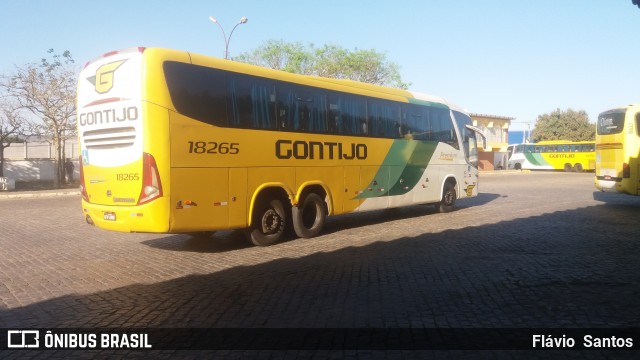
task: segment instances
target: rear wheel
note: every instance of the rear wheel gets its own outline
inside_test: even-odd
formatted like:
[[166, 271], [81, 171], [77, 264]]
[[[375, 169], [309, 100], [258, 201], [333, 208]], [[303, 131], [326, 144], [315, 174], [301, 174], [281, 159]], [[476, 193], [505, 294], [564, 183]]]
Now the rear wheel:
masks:
[[450, 182], [446, 182], [443, 188], [443, 192], [442, 199], [436, 206], [437, 211], [441, 213], [445, 213], [453, 211], [455, 207], [455, 203], [457, 196], [454, 184]]
[[564, 166], [564, 171], [567, 172], [571, 172], [573, 169], [572, 165], [568, 163], [567, 162]]
[[575, 172], [581, 172], [583, 171], [583, 167], [582, 164], [578, 163], [576, 164], [575, 164], [573, 168]]
[[326, 208], [324, 200], [317, 193], [309, 193], [304, 199], [300, 206], [294, 206], [292, 209], [292, 217], [294, 230], [297, 236], [304, 238], [309, 238], [317, 236], [321, 231], [325, 222], [326, 216]]
[[261, 246], [268, 246], [276, 243], [284, 237], [287, 217], [285, 209], [281, 200], [277, 199], [273, 199], [268, 202], [264, 202], [256, 210], [252, 223], [250, 234], [251, 241], [254, 245]]

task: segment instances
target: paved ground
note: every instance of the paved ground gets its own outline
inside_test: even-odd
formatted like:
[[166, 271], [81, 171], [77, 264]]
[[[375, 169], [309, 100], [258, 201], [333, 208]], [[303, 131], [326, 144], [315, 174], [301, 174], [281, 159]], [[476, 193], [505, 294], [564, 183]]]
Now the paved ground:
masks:
[[[84, 224], [77, 193], [46, 197], [0, 197], [0, 328], [214, 328], [225, 327], [257, 329], [290, 328], [413, 329], [506, 328], [640, 328], [640, 198], [594, 192], [591, 174], [555, 173], [496, 173], [481, 177], [481, 196], [459, 202], [459, 211], [447, 214], [435, 213], [432, 207], [419, 206], [329, 219], [323, 236], [312, 239], [299, 239], [265, 248], [251, 247], [238, 232], [226, 232], [204, 240], [181, 235], [129, 234], [107, 232]], [[224, 357], [337, 357], [424, 357], [424, 352], [403, 351], [381, 352], [328, 351], [325, 344], [321, 352], [309, 348], [293, 352], [246, 352], [231, 350], [212, 353]], [[521, 353], [429, 351], [428, 355], [465, 358], [469, 355], [491, 358], [504, 355], [518, 357]], [[10, 357], [40, 357], [43, 353], [16, 351], [4, 353]], [[164, 351], [155, 356], [186, 355], [191, 353]], [[612, 358], [638, 355], [616, 350]], [[590, 351], [587, 355], [599, 358], [604, 353]], [[536, 353], [548, 359], [551, 352]], [[635, 340], [635, 350], [640, 346], [640, 337]], [[561, 352], [559, 358], [573, 353]]]

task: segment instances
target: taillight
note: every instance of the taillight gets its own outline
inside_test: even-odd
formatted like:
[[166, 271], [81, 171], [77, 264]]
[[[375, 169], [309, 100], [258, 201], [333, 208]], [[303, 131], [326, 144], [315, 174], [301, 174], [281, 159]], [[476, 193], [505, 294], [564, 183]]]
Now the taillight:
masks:
[[155, 160], [152, 155], [143, 152], [143, 162], [142, 189], [139, 198], [138, 205], [144, 204], [162, 196], [162, 187], [159, 174]]
[[630, 167], [628, 163], [623, 163], [623, 167], [622, 176], [624, 178], [630, 178]]
[[81, 155], [79, 161], [80, 190], [82, 198], [89, 203], [89, 199], [85, 184], [84, 177], [83, 164], [83, 160]]

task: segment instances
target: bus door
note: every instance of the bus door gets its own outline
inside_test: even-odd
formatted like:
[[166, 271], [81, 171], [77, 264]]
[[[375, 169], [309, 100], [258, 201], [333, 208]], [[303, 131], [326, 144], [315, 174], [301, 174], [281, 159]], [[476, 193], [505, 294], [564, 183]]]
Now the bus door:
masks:
[[478, 144], [476, 135], [481, 137], [482, 141], [482, 148], [486, 148], [486, 138], [481, 129], [470, 125], [466, 125], [464, 132], [465, 132], [463, 142], [464, 150], [466, 158], [468, 163], [476, 169], [478, 169]]
[[461, 189], [465, 191], [467, 196], [475, 196], [478, 192], [478, 168], [479, 164], [478, 155], [478, 145], [477, 136], [479, 135], [482, 140], [482, 147], [484, 148], [486, 144], [486, 138], [480, 129], [470, 125], [466, 125], [463, 131], [464, 132], [463, 141], [463, 148], [466, 158], [468, 166], [464, 179], [465, 183], [463, 187], [461, 184]]

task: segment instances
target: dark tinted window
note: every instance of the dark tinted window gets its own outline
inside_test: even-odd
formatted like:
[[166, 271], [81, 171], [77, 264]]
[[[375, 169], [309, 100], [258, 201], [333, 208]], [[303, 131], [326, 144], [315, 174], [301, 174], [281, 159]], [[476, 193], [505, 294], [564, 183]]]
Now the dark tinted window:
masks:
[[424, 140], [429, 140], [428, 135], [430, 131], [429, 114], [427, 107], [408, 104], [403, 106], [402, 123], [401, 131], [403, 136], [407, 139]]
[[275, 130], [277, 126], [275, 115], [275, 82], [261, 78], [234, 74], [228, 74], [227, 78], [228, 90], [229, 127], [263, 129], [270, 129]]
[[164, 62], [164, 68], [165, 76], [172, 101], [177, 111], [182, 114], [201, 121], [218, 126], [226, 126], [227, 122], [225, 92], [225, 73], [219, 70], [210, 68], [175, 62]]
[[[299, 132], [324, 133], [353, 136], [366, 136], [386, 138], [402, 138], [445, 142], [458, 149], [458, 141], [449, 109], [396, 102], [345, 93], [230, 72], [212, 68], [176, 62], [165, 62], [164, 69], [169, 92], [176, 110], [180, 113], [193, 119], [217, 126], [253, 129], [261, 129]], [[472, 120], [460, 112], [460, 119], [455, 118], [461, 125]]]
[[458, 149], [459, 147], [456, 133], [455, 132], [449, 109], [444, 109], [431, 107], [429, 110], [429, 116], [431, 127], [430, 140], [432, 140], [446, 143]]
[[619, 110], [617, 111], [610, 111], [600, 114], [598, 118], [597, 129], [597, 134], [601, 135], [605, 135], [616, 134], [621, 133], [624, 127], [625, 110]]
[[368, 127], [368, 132], [369, 136], [377, 137], [400, 138], [402, 135], [400, 128], [400, 104], [389, 101], [372, 99], [368, 101], [368, 112], [369, 116]]
[[343, 93], [333, 92], [329, 94], [329, 132], [333, 134], [366, 136], [368, 127], [366, 115], [366, 101], [364, 97], [357, 96]]
[[326, 93], [321, 89], [291, 84], [282, 83], [278, 83], [277, 91], [277, 104], [278, 122], [282, 130], [289, 131], [324, 133], [328, 132], [328, 128], [326, 118]]

